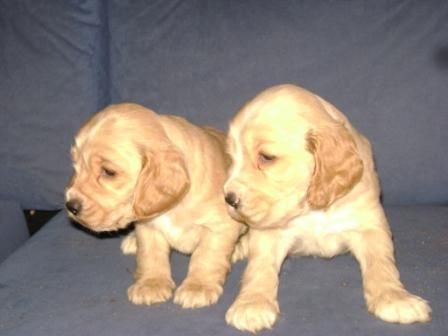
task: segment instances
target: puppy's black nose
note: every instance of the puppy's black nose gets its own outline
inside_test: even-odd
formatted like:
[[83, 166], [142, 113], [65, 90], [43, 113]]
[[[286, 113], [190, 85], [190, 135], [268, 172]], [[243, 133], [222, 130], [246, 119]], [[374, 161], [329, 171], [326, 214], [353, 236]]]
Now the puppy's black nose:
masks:
[[80, 213], [82, 209], [82, 205], [80, 201], [78, 199], [75, 199], [67, 201], [65, 205], [68, 211], [74, 215], [76, 216], [76, 215]]
[[226, 203], [233, 207], [233, 208], [237, 209], [240, 203], [240, 201], [236, 194], [234, 192], [230, 192], [225, 195], [225, 199]]

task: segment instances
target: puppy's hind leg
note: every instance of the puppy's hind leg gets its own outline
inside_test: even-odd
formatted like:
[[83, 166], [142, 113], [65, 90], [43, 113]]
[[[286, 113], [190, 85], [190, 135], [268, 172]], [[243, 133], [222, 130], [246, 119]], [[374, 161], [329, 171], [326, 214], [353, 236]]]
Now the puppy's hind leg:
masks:
[[120, 247], [123, 254], [128, 255], [132, 255], [136, 254], [137, 250], [137, 241], [136, 237], [135, 232], [130, 232], [122, 241]]
[[247, 258], [249, 250], [249, 237], [248, 233], [246, 233], [241, 236], [240, 237], [234, 249], [231, 260], [232, 260], [232, 263], [235, 263], [246, 258]]

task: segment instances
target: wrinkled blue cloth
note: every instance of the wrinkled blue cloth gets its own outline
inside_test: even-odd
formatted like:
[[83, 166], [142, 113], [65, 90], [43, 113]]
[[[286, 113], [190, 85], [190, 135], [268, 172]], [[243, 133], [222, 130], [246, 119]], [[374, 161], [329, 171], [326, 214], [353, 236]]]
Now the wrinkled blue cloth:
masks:
[[[120, 251], [120, 239], [104, 236], [97, 238], [71, 226], [64, 212], [56, 217], [0, 266], [0, 336], [32, 335], [37, 336], [60, 335], [68, 336], [91, 335], [99, 336], [146, 335], [170, 336], [175, 335], [195, 336], [202, 335], [228, 336], [244, 334], [225, 324], [224, 315], [239, 291], [241, 278], [246, 262], [237, 263], [228, 277], [223, 296], [215, 306], [194, 310], [185, 310], [170, 302], [149, 307], [133, 305], [128, 301], [126, 293], [128, 286], [132, 285], [135, 261], [133, 256], [123, 256]], [[261, 332], [260, 335], [317, 335], [420, 336], [424, 335], [445, 336], [448, 329], [447, 315], [448, 311], [448, 269], [445, 264], [448, 259], [448, 207], [393, 207], [386, 209], [394, 235], [397, 261], [402, 280], [410, 291], [430, 301], [433, 311], [433, 320], [426, 324], [403, 325], [391, 324], [380, 320], [368, 313], [364, 302], [359, 265], [351, 255], [340, 256], [333, 259], [309, 258], [290, 258], [284, 263], [280, 276], [279, 301], [281, 312], [279, 320], [270, 331]], [[174, 280], [178, 286], [186, 276], [189, 258], [174, 252], [171, 261]]]
[[372, 142], [383, 187], [384, 201], [388, 204], [442, 204], [448, 202], [448, 156], [440, 154], [448, 142], [447, 88], [448, 84], [448, 3], [443, 0], [413, 1], [273, 1], [265, 0], [233, 1], [181, 1], [167, 0], [157, 1], [137, 0], [129, 2], [115, 0], [61, 1], [3, 0], [0, 4], [0, 147], [0, 198], [17, 200], [25, 208], [57, 209], [62, 207], [64, 187], [71, 173], [69, 150], [75, 132], [93, 112], [112, 102], [134, 101], [164, 113], [183, 115], [195, 123], [209, 124], [226, 130], [228, 121], [242, 105], [259, 91], [274, 84], [290, 82], [309, 88], [339, 107]]

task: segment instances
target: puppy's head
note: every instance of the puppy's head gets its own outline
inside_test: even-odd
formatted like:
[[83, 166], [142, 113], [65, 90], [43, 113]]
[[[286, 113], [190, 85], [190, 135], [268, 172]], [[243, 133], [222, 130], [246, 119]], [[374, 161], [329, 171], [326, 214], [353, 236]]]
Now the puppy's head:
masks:
[[228, 139], [228, 150], [233, 160], [228, 180], [223, 187], [230, 214], [256, 228], [272, 228], [284, 225], [293, 217], [310, 210], [326, 209], [334, 202], [348, 193], [361, 178], [363, 169], [362, 162], [358, 154], [355, 142], [348, 129], [341, 123], [330, 116], [319, 98], [306, 90], [290, 85], [282, 85], [264, 91], [243, 107], [231, 122]]
[[74, 170], [74, 174], [66, 190], [66, 207], [71, 218], [94, 231], [108, 231], [123, 228], [133, 221], [155, 217], [174, 206], [188, 190], [189, 180], [183, 156], [168, 138], [158, 117], [155, 113], [136, 104], [119, 104], [110, 106], [92, 117], [80, 130], [76, 136], [71, 152]]

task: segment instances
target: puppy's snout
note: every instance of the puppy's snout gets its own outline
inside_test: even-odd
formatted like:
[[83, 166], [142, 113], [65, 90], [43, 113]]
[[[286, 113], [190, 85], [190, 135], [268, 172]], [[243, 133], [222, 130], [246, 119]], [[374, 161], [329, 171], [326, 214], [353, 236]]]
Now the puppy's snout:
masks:
[[233, 192], [228, 192], [225, 196], [225, 200], [227, 204], [228, 204], [234, 208], [237, 209], [240, 203], [240, 200], [238, 196]]
[[72, 200], [67, 201], [65, 205], [68, 211], [75, 216], [79, 214], [81, 212], [82, 208], [82, 204], [80, 200], [76, 199], [72, 199]]

